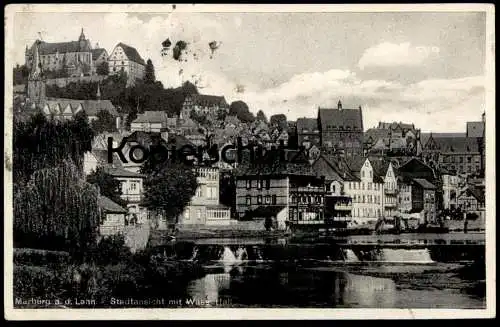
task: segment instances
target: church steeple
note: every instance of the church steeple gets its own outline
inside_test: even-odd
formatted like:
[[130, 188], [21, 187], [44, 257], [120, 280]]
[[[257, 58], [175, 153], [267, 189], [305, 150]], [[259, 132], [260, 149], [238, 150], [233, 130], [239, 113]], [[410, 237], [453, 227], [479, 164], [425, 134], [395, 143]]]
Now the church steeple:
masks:
[[80, 37], [79, 36], [79, 41], [84, 41], [86, 40], [83, 29], [82, 27]]
[[37, 40], [35, 43], [33, 59], [29, 76], [30, 79], [37, 79], [42, 77], [42, 69], [40, 57], [39, 52], [39, 45], [40, 41]]
[[39, 49], [40, 42], [38, 39], [35, 43], [34, 50], [33, 59], [30, 73], [28, 79], [27, 96], [33, 108], [40, 108], [44, 105], [46, 95], [45, 88], [45, 81], [42, 67], [40, 58]]

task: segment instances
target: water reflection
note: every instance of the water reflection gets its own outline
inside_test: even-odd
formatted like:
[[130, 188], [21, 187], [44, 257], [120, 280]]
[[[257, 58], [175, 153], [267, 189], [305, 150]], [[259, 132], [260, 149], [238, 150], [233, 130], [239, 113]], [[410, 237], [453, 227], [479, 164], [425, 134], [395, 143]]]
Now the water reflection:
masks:
[[[484, 300], [474, 300], [459, 291], [440, 291], [436, 297], [436, 290], [408, 289], [401, 290], [392, 279], [360, 275], [352, 272], [340, 271], [330, 267], [325, 267], [317, 269], [301, 269], [296, 267], [280, 268], [262, 265], [252, 266], [239, 265], [214, 268], [203, 278], [192, 281], [187, 288], [187, 292], [190, 297], [206, 299], [215, 306], [275, 307], [370, 308], [411, 308], [415, 306], [426, 308], [432, 308], [436, 306], [454, 308], [451, 304], [459, 303], [464, 307], [484, 307]], [[408, 298], [408, 294], [412, 294], [412, 299]]]

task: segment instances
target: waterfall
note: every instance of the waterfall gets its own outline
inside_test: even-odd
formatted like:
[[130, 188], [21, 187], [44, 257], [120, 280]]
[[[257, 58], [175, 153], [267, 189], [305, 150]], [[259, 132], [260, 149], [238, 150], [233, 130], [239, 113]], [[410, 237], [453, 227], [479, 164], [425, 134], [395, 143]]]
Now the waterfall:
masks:
[[261, 262], [265, 260], [263, 260], [262, 252], [260, 248], [256, 247], [255, 250], [257, 261], [257, 262]]
[[383, 249], [381, 258], [381, 261], [388, 262], [393, 262], [416, 263], [429, 263], [434, 262], [431, 257], [428, 249], [414, 249], [410, 250], [404, 249]]
[[219, 260], [226, 264], [232, 264], [238, 261], [237, 260], [237, 259], [230, 248], [226, 246], [223, 251], [222, 255]]
[[345, 249], [344, 252], [344, 260], [347, 262], [358, 262], [359, 260], [359, 259], [356, 254], [351, 250], [353, 249]]
[[242, 260], [247, 259], [248, 259], [248, 255], [246, 249], [243, 247], [239, 247], [237, 251], [236, 252], [236, 260], [241, 262]]
[[196, 258], [198, 254], [198, 249], [199, 248], [195, 247], [193, 249], [192, 258], [191, 256], [190, 261], [194, 261]]

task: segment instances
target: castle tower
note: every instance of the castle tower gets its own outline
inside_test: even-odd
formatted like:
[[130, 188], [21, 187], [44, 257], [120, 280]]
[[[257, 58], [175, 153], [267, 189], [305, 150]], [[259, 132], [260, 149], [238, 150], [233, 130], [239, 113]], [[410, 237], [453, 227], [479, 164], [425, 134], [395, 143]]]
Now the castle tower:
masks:
[[29, 76], [28, 81], [27, 96], [31, 103], [33, 108], [40, 108], [44, 105], [46, 97], [46, 90], [45, 79], [42, 68], [39, 52], [39, 45], [40, 41], [36, 41], [35, 44], [33, 59]]

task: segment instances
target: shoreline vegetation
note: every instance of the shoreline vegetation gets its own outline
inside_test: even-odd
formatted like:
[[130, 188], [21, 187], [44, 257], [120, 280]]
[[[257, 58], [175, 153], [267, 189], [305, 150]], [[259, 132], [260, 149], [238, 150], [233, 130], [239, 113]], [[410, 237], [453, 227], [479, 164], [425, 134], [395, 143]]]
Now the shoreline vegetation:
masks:
[[194, 262], [180, 261], [173, 257], [149, 248], [133, 253], [126, 247], [122, 236], [115, 236], [101, 240], [96, 250], [84, 260], [76, 260], [67, 252], [20, 248], [14, 249], [14, 270], [13, 275], [14, 287], [13, 296], [14, 306], [18, 308], [103, 308], [113, 306], [120, 307], [121, 302], [112, 300], [119, 298], [133, 298], [137, 300], [155, 298], [179, 298], [184, 296], [185, 286], [191, 280], [203, 277], [205, 273], [202, 266]]

